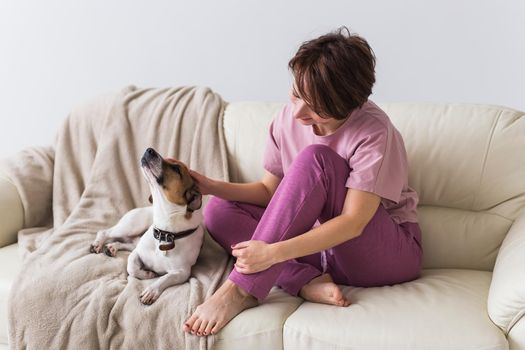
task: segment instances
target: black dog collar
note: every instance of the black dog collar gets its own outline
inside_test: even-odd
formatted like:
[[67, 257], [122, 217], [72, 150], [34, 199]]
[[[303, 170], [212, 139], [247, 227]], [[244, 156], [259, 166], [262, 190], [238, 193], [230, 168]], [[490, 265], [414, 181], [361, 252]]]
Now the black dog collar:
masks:
[[160, 250], [165, 251], [173, 249], [175, 246], [175, 240], [177, 240], [188, 236], [196, 231], [198, 227], [191, 229], [183, 231], [177, 232], [172, 232], [159, 229], [155, 227], [153, 229], [154, 238], [160, 242], [166, 242], [169, 244], [160, 244], [159, 247]]

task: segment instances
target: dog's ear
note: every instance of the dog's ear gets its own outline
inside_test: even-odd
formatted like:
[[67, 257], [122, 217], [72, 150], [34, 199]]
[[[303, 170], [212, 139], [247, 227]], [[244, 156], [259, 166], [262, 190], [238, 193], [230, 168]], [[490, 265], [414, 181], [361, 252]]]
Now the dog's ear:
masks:
[[185, 198], [187, 202], [187, 211], [191, 212], [200, 209], [202, 205], [202, 196], [195, 185], [188, 189], [185, 193]]
[[152, 205], [153, 203], [152, 195], [150, 195], [148, 199], [148, 200]]

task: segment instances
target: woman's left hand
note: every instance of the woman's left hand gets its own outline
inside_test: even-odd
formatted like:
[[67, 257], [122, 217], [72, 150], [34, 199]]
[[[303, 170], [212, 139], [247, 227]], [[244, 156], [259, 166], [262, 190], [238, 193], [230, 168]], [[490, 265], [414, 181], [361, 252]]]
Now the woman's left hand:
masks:
[[238, 243], [232, 246], [232, 255], [238, 258], [235, 265], [237, 271], [243, 274], [250, 274], [266, 270], [277, 262], [274, 246], [263, 241], [253, 240]]

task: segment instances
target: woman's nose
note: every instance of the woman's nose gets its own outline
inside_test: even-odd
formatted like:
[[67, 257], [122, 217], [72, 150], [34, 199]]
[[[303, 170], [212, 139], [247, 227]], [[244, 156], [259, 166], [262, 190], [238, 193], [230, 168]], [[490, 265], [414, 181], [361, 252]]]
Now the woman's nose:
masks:
[[293, 103], [294, 108], [293, 112], [293, 116], [294, 118], [307, 112], [306, 108], [306, 104], [302, 100], [298, 100]]

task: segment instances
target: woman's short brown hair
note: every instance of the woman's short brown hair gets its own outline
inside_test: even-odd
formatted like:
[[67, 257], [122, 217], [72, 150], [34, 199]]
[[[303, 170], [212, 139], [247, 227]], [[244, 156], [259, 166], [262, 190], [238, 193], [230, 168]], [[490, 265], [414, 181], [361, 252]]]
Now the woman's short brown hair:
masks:
[[365, 103], [372, 92], [372, 87], [375, 82], [375, 55], [366, 40], [359, 36], [351, 33], [346, 27], [341, 27], [335, 31], [303, 43], [293, 58], [288, 62], [295, 79], [295, 89], [294, 93], [301, 97], [313, 111], [323, 117], [332, 117], [338, 119], [344, 119], [356, 108], [360, 107]]

